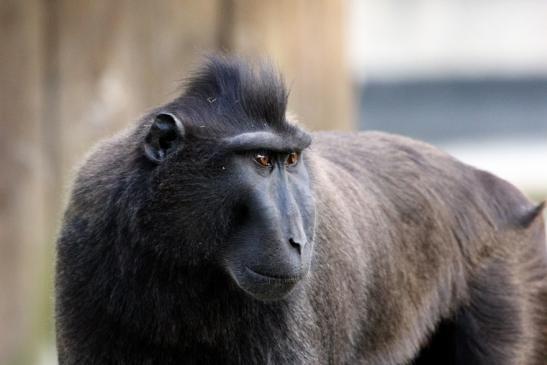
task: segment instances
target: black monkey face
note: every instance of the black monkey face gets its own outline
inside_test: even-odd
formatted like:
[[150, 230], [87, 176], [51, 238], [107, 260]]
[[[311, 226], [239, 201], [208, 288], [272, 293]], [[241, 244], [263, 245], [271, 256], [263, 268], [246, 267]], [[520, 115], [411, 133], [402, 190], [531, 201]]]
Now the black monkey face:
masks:
[[239, 198], [234, 206], [233, 230], [222, 250], [225, 268], [240, 288], [257, 299], [266, 300], [280, 299], [287, 295], [306, 275], [309, 271], [313, 247], [315, 223], [315, 207], [305, 160], [301, 152], [291, 151], [275, 152], [268, 150], [255, 150], [235, 155], [233, 167], [237, 181]]
[[245, 132], [228, 138], [204, 139], [195, 135], [200, 131], [184, 125], [174, 114], [160, 113], [151, 126], [144, 147], [146, 157], [157, 165], [153, 177], [155, 181], [148, 216], [153, 225], [148, 243], [169, 260], [176, 260], [183, 265], [197, 267], [219, 267], [245, 292], [260, 300], [283, 299], [309, 272], [313, 249], [315, 226], [315, 207], [305, 155], [311, 137], [295, 127], [290, 134], [270, 131]]

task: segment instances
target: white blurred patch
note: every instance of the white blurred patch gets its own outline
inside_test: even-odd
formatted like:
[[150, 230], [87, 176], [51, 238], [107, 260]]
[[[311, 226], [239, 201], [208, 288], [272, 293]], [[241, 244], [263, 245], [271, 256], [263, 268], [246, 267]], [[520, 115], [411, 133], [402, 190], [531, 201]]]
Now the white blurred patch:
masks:
[[36, 365], [56, 365], [57, 363], [57, 354], [54, 343], [50, 343], [48, 342], [47, 344], [41, 347], [38, 358], [36, 362]]
[[547, 74], [547, 0], [452, 0], [448, 1], [430, 0], [350, 0], [348, 7], [348, 55], [354, 75], [361, 80], [371, 77], [380, 78], [418, 78], [448, 75], [454, 76]]
[[536, 136], [538, 137], [496, 139], [477, 141], [471, 141], [451, 142], [442, 146], [444, 150], [466, 163], [492, 173], [510, 182], [524, 191], [542, 194], [547, 198], [547, 136]]

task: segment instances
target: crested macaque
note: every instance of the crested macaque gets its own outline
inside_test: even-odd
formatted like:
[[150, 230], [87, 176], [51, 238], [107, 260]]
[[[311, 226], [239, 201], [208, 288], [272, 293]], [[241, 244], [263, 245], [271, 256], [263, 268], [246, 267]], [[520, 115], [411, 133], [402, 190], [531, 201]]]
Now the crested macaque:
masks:
[[446, 364], [545, 365], [547, 361], [547, 257], [542, 208], [529, 202], [515, 187], [495, 176], [462, 163], [430, 145], [404, 137], [376, 132], [354, 133], [307, 133], [286, 115], [287, 93], [281, 77], [270, 66], [223, 57], [212, 57], [188, 81], [182, 96], [152, 111], [122, 133], [99, 144], [79, 170], [66, 211], [57, 247], [56, 286], [56, 321], [59, 364], [89, 364]]

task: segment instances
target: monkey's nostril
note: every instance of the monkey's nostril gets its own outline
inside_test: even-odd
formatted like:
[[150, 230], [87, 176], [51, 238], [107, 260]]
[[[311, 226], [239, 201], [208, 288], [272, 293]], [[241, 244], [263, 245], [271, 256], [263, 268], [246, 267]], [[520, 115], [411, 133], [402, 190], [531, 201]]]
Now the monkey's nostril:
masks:
[[298, 253], [301, 254], [302, 246], [302, 244], [301, 243], [296, 241], [292, 238], [291, 239], [290, 237], [289, 242], [293, 248], [297, 249]]

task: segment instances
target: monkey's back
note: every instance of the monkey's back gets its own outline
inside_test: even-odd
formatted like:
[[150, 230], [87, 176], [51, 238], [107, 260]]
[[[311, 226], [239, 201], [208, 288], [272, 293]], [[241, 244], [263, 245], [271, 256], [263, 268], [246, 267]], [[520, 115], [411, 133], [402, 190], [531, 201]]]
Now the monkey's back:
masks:
[[527, 228], [541, 211], [542, 206], [537, 206], [530, 202], [517, 188], [500, 178], [461, 162], [439, 149], [426, 143], [401, 136], [380, 132], [365, 132], [349, 133], [322, 132], [314, 134], [314, 142], [311, 148], [313, 154], [324, 166], [316, 166], [316, 170], [325, 167], [330, 180], [336, 184], [359, 186], [364, 190], [376, 190], [386, 204], [386, 196], [390, 200], [402, 201], [408, 205], [419, 204], [422, 199], [443, 203], [442, 209], [450, 211], [454, 214], [463, 211], [470, 214], [481, 211], [482, 220], [495, 229], [510, 229]]
[[[317, 196], [321, 216], [327, 222], [342, 217], [354, 236], [344, 241], [344, 247], [329, 247], [336, 257], [345, 256], [353, 272], [377, 271], [367, 282], [356, 285], [355, 291], [362, 290], [369, 301], [377, 301], [372, 307], [381, 309], [369, 315], [379, 318], [372, 337], [382, 337], [381, 318], [392, 318], [400, 323], [409, 323], [404, 348], [413, 349], [420, 347], [438, 324], [431, 322], [431, 318], [452, 316], [462, 304], [476, 307], [475, 316], [504, 316], [509, 324], [485, 328], [483, 333], [485, 344], [492, 339], [495, 344], [486, 350], [496, 353], [499, 359], [507, 358], [523, 364], [543, 364], [547, 355], [547, 254], [544, 225], [541, 215], [542, 207], [532, 204], [511, 184], [486, 172], [462, 163], [433, 146], [404, 137], [377, 132], [343, 133], [314, 133], [310, 159], [318, 184], [329, 193]], [[517, 352], [503, 344], [520, 337]], [[328, 237], [328, 232], [318, 232], [327, 241], [341, 241]], [[370, 348], [377, 348], [379, 344], [370, 342]], [[395, 359], [397, 355], [382, 354]]]

